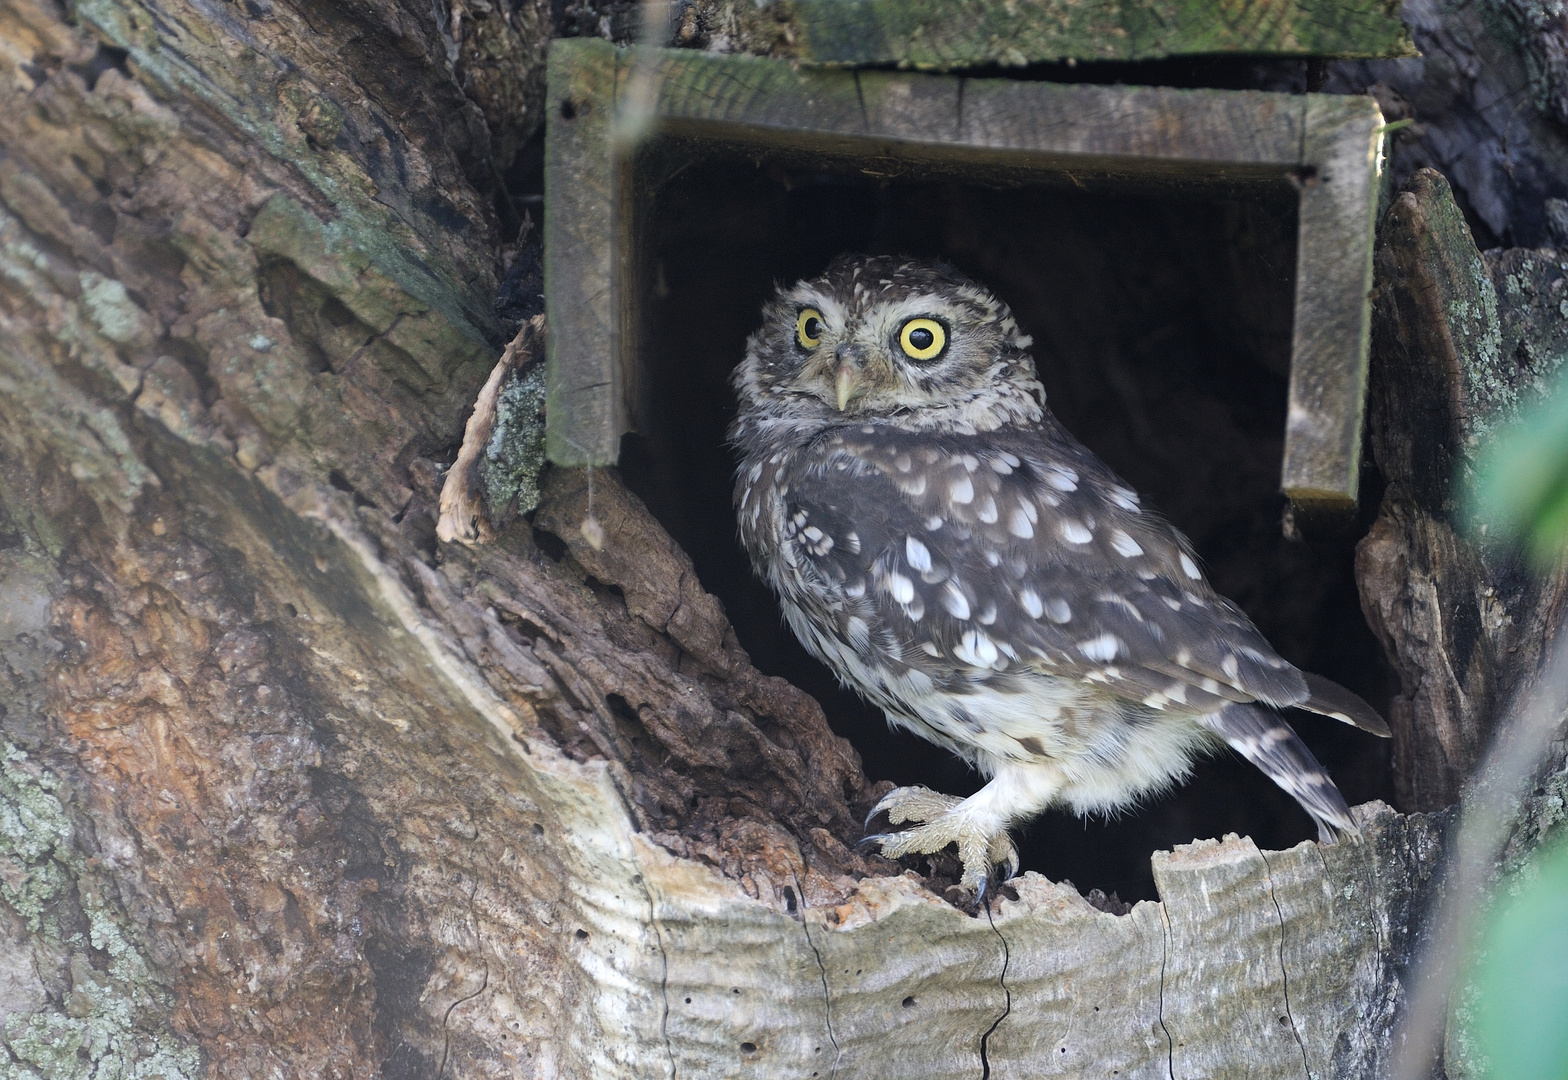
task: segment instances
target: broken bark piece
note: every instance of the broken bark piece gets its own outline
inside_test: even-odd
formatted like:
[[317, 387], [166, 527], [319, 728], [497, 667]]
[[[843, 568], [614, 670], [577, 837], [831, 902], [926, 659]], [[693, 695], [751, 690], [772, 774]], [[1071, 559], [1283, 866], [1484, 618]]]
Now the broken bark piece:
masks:
[[481, 389], [465, 427], [463, 442], [441, 489], [437, 536], [445, 542], [488, 543], [513, 516], [532, 511], [539, 501], [538, 476], [544, 465], [543, 386], [542, 353], [545, 316], [539, 314], [525, 323], [503, 353]]
[[1244, 1061], [1246, 1076], [1386, 1076], [1394, 1014], [1403, 999], [1396, 972], [1410, 952], [1409, 914], [1426, 896], [1441, 836], [1436, 823], [1371, 804], [1357, 809], [1365, 840], [1325, 848], [1309, 842], [1285, 852], [1263, 852], [1245, 838], [1201, 841], [1155, 857], [1161, 901], [1139, 903], [1123, 916], [1095, 909], [1074, 889], [1028, 873], [1012, 883], [1018, 899], [999, 899], [977, 919], [936, 900], [906, 877], [868, 879], [837, 907], [788, 910], [787, 901], [764, 906], [713, 891], [675, 866], [650, 866], [647, 875], [664, 965], [639, 978], [659, 977], [667, 1005], [666, 1045], [678, 1075], [725, 1076], [894, 1075], [960, 1077], [981, 1074], [1135, 1076], [1218, 1075]]

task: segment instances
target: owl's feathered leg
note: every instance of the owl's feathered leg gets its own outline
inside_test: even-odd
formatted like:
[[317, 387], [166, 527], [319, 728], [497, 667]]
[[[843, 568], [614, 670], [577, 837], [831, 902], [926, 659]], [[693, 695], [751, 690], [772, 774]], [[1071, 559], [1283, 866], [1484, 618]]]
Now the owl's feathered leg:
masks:
[[923, 787], [904, 787], [888, 792], [872, 811], [869, 818], [885, 811], [892, 825], [910, 821], [925, 823], [896, 833], [868, 836], [863, 843], [878, 845], [883, 856], [894, 860], [907, 855], [933, 854], [955, 843], [962, 867], [961, 887], [983, 899], [994, 865], [1006, 868], [1003, 880], [1016, 874], [1019, 856], [1007, 832], [1010, 822], [1035, 815], [1055, 801], [1061, 785], [1054, 771], [1018, 763], [1003, 763], [983, 789], [966, 799], [940, 794]]

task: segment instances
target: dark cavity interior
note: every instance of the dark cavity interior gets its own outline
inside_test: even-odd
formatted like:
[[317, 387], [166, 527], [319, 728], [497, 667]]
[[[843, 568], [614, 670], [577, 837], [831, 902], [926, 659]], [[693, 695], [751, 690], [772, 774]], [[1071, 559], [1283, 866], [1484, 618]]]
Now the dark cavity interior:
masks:
[[[896, 732], [797, 645], [738, 544], [731, 505], [733, 459], [722, 438], [735, 407], [726, 380], [775, 285], [817, 273], [842, 250], [942, 257], [997, 291], [1035, 339], [1034, 353], [1055, 415], [1194, 541], [1217, 588], [1240, 604], [1288, 660], [1345, 684], [1385, 711], [1394, 679], [1361, 613], [1353, 575], [1353, 546], [1374, 513], [1380, 484], [1370, 469], [1363, 479], [1362, 520], [1315, 524], [1299, 542], [1281, 535], [1285, 501], [1278, 489], [1291, 335], [1296, 237], [1295, 192], [1284, 179], [1222, 188], [1064, 176], [1036, 182], [866, 173], [847, 163], [709, 153], [700, 159], [666, 147], [663, 158], [687, 161], [640, 203], [640, 350], [645, 378], [637, 433], [625, 438], [620, 465], [626, 480], [691, 555], [706, 586], [720, 598], [758, 668], [791, 680], [820, 699], [835, 730], [855, 744], [870, 777], [968, 795], [982, 782], [963, 762], [913, 736]], [[1133, 900], [1156, 897], [1148, 856], [1157, 849], [1236, 831], [1276, 850], [1316, 835], [1294, 801], [1241, 759], [1227, 756], [1203, 762], [1189, 783], [1105, 822], [1049, 811], [1019, 835], [1024, 868]], [[1294, 712], [1289, 718], [1353, 803], [1390, 796], [1386, 743], [1329, 720]]]

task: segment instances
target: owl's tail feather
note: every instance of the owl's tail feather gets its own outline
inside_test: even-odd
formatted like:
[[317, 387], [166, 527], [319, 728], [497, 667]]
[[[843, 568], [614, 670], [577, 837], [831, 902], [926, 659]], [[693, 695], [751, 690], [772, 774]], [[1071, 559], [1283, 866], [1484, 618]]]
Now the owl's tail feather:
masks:
[[1359, 835], [1359, 831], [1339, 790], [1313, 754], [1283, 719], [1255, 705], [1232, 704], [1205, 718], [1205, 723], [1246, 759], [1265, 773], [1282, 789], [1294, 797], [1317, 823], [1321, 842], [1330, 843], [1343, 836]]
[[1390, 737], [1391, 732], [1383, 718], [1369, 705], [1353, 692], [1326, 678], [1311, 673], [1303, 672], [1310, 694], [1307, 700], [1295, 703], [1293, 707], [1300, 708], [1333, 718], [1384, 738]]

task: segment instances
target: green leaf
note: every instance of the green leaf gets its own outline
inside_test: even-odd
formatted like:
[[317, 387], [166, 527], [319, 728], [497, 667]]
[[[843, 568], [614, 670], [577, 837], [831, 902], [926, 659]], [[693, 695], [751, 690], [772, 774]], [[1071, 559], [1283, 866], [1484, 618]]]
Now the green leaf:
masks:
[[1474, 471], [1464, 483], [1465, 517], [1491, 537], [1524, 543], [1536, 564], [1546, 567], [1554, 562], [1568, 542], [1568, 387], [1561, 378], [1551, 394], [1499, 433], [1478, 455]]
[[1489, 1063], [1488, 1075], [1499, 1080], [1568, 1080], [1568, 843], [1562, 842], [1541, 851], [1518, 880], [1517, 892], [1498, 901], [1482, 936], [1480, 956], [1474, 970], [1474, 985], [1479, 993], [1472, 1033]]

